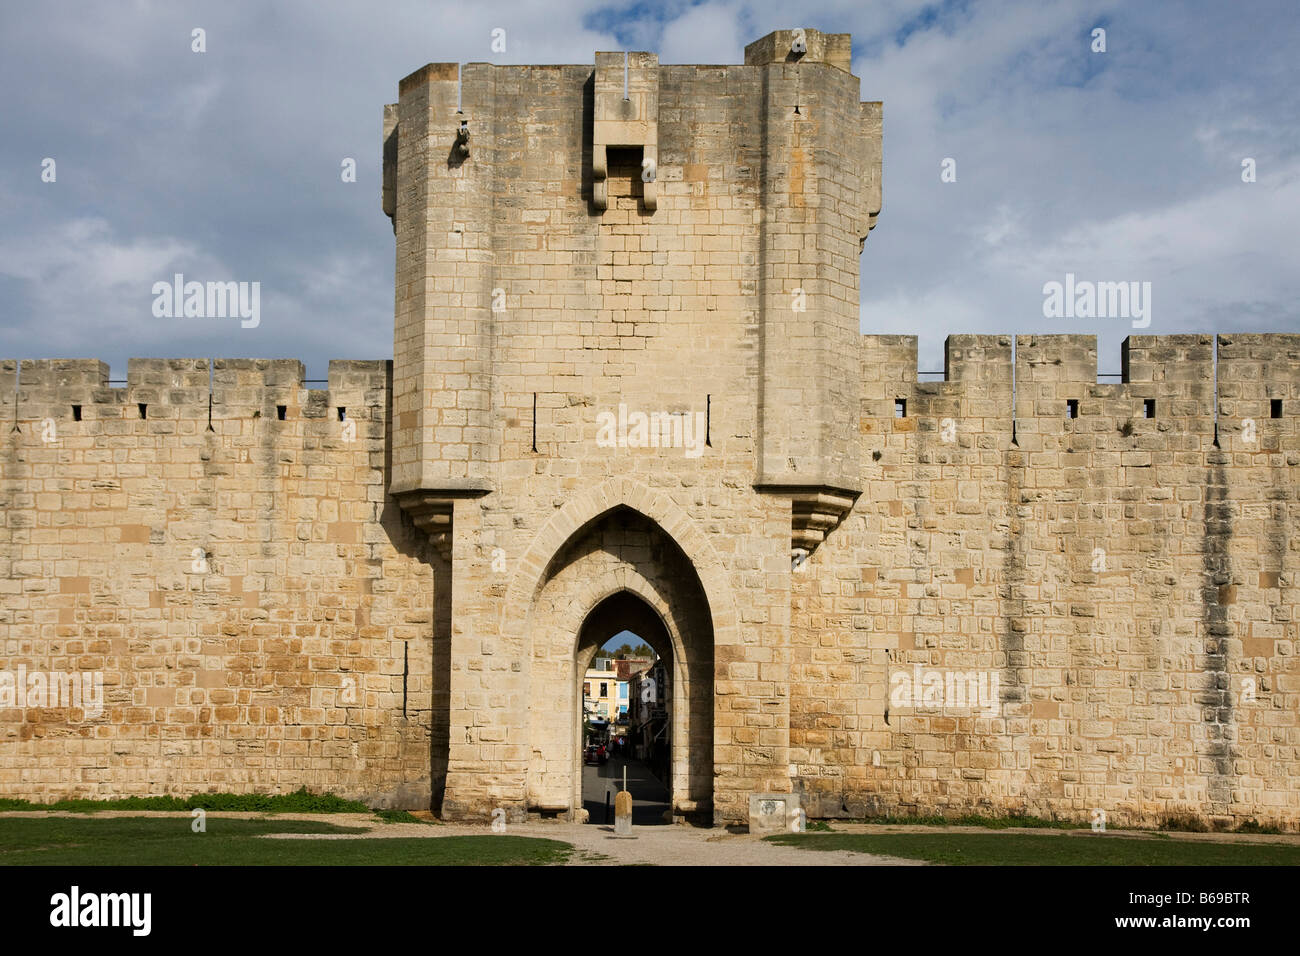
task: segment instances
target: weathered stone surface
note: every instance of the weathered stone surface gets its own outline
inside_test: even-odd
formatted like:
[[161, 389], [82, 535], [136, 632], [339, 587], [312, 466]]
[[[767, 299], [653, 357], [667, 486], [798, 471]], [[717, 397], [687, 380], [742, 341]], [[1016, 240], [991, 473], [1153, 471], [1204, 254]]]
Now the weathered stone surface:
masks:
[[751, 833], [768, 834], [802, 830], [799, 824], [800, 799], [798, 795], [793, 793], [755, 793], [749, 795], [748, 825]]
[[619, 791], [615, 796], [615, 834], [619, 836], [632, 836], [633, 800], [631, 794], [626, 791]]

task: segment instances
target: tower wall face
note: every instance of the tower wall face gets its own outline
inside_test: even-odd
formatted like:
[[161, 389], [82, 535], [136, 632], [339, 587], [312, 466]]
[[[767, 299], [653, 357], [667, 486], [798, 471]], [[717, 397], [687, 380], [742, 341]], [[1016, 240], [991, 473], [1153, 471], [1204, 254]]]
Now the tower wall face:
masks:
[[[842, 426], [841, 410], [858, 402], [858, 254], [879, 206], [879, 105], [858, 103], [858, 80], [825, 61], [765, 62], [755, 50], [747, 66], [660, 66], [652, 54], [598, 55], [597, 68], [432, 64], [403, 80], [396, 110], [395, 227], [397, 238], [395, 384], [399, 391], [392, 489], [488, 490], [500, 478], [493, 467], [533, 453], [534, 438], [567, 459], [586, 455], [596, 422], [555, 414], [570, 398], [651, 410], [703, 410], [711, 382], [727, 389], [726, 421], [756, 444], [751, 467], [757, 484], [859, 490], [857, 435]], [[458, 155], [453, 144], [462, 125], [469, 131], [468, 155]], [[538, 413], [534, 437], [532, 398], [547, 396]]]
[[808, 31], [802, 56], [785, 30], [750, 45], [744, 66], [674, 66], [637, 52], [615, 53], [581, 66], [429, 65], [406, 78], [384, 119], [384, 207], [395, 223], [396, 274], [394, 362], [332, 362], [328, 390], [308, 390], [299, 362], [135, 360], [121, 390], [96, 360], [0, 361], [0, 670], [104, 672], [104, 712], [0, 703], [0, 795], [33, 798], [322, 789], [382, 805], [437, 808], [449, 819], [573, 810], [578, 686], [612, 598], [659, 619], [684, 709], [673, 717], [672, 801], [676, 813], [743, 821], [751, 792], [797, 791], [811, 817], [988, 812], [1149, 825], [1173, 818], [1300, 827], [1300, 677], [1296, 662], [1300, 499], [1300, 335], [1131, 336], [1121, 384], [1098, 384], [1094, 337], [950, 335], [943, 382], [918, 382], [916, 338], [858, 334], [858, 252], [880, 208], [880, 104], [859, 102], [846, 37]]
[[[453, 514], [447, 545], [451, 568], [451, 719], [447, 812], [472, 816], [504, 804], [525, 809], [529, 770], [545, 745], [529, 738], [529, 667], [540, 645], [527, 609], [545, 571], [511, 564], [572, 496], [622, 480], [655, 495], [684, 523], [726, 523], [731, 539], [717, 556], [719, 591], [709, 601], [728, 621], [713, 628], [719, 686], [713, 758], [718, 781], [713, 800], [682, 796], [680, 810], [744, 816], [751, 789], [788, 790], [788, 600], [792, 494], [835, 493], [846, 506], [860, 490], [859, 432], [844, 422], [861, 401], [856, 258], [878, 203], [878, 110], [864, 109], [841, 46], [829, 54], [824, 43], [789, 63], [783, 50], [754, 47], [740, 66], [661, 66], [652, 53], [597, 54], [595, 66], [428, 66], [402, 81], [396, 113], [397, 330], [393, 378], [413, 393], [396, 400], [394, 494], [422, 509], [439, 500]], [[532, 574], [518, 623], [500, 593], [516, 574]]]

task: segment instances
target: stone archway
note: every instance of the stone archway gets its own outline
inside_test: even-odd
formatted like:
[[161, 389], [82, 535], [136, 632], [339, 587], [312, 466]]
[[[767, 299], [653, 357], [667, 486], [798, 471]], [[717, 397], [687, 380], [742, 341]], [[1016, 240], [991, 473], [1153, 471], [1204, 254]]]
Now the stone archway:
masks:
[[672, 661], [674, 704], [670, 716], [673, 738], [670, 790], [674, 815], [694, 817], [711, 813], [713, 782], [714, 658], [713, 614], [701, 580], [682, 548], [657, 522], [629, 507], [617, 505], [574, 530], [545, 566], [536, 595], [528, 610], [524, 630], [530, 652], [527, 696], [529, 755], [526, 790], [529, 808], [544, 812], [573, 811], [581, 807], [581, 762], [579, 731], [581, 716], [581, 672], [578, 668], [593, 656], [600, 635], [621, 617], [641, 621], [647, 638], [662, 643], [661, 655]]
[[542, 527], [514, 570], [505, 601], [504, 632], [517, 633], [522, 627], [544, 582], [545, 573], [558, 550], [581, 530], [617, 507], [632, 509], [650, 519], [668, 535], [686, 555], [701, 584], [708, 601], [714, 635], [719, 644], [739, 644], [739, 615], [727, 572], [713, 547], [688, 514], [669, 497], [655, 492], [631, 478], [616, 477], [570, 499]]
[[[582, 688], [594, 659], [603, 645], [624, 630], [634, 632], [640, 640], [650, 646], [664, 664], [667, 676], [667, 687], [660, 689], [660, 700], [672, 702], [672, 692], [686, 677], [678, 672], [678, 664], [684, 664], [681, 635], [672, 630], [645, 597], [634, 589], [622, 589], [601, 599], [582, 622], [576, 638], [575, 653], [573, 727], [576, 741], [573, 803], [574, 809], [586, 804], [583, 791], [585, 763], [582, 752]], [[670, 706], [673, 718], [668, 727], [668, 742], [678, 741], [679, 745], [671, 748], [672, 755], [685, 758], [687, 754], [680, 745], [680, 735], [689, 733], [689, 714]], [[668, 791], [667, 805], [671, 808], [675, 774], [670, 760], [666, 773], [659, 773], [655, 767], [646, 767], [647, 771], [656, 774]], [[683, 758], [682, 772], [688, 780], [689, 769]], [[647, 798], [633, 787], [634, 794], [639, 801]]]

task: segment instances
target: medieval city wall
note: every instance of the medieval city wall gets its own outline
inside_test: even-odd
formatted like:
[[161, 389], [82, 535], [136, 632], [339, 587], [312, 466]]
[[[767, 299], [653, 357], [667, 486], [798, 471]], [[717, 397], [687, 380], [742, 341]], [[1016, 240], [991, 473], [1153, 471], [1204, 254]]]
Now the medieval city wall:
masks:
[[[1297, 710], [1294, 555], [1300, 444], [1287, 410], [1300, 398], [1300, 336], [1219, 336], [1217, 435], [1213, 336], [1132, 337], [1123, 356], [1128, 382], [1097, 384], [1095, 341], [1086, 335], [1018, 338], [1013, 443], [1011, 337], [954, 335], [948, 342], [946, 382], [917, 382], [915, 338], [864, 335], [861, 429], [866, 486], [853, 511], [803, 565], [782, 575], [773, 561], [738, 577], [737, 645], [783, 613], [752, 599], [789, 581], [789, 760], [812, 817], [890, 813], [1018, 812], [1139, 824], [1186, 816], [1295, 826]], [[204, 360], [134, 360], [126, 388], [109, 388], [106, 367], [95, 361], [25, 362], [15, 408], [14, 361], [0, 365], [4, 429], [1, 669], [104, 671], [104, 714], [94, 718], [61, 708], [4, 710], [0, 770], [5, 794], [33, 799], [200, 791], [283, 792], [303, 786], [408, 806], [428, 800], [433, 591], [432, 550], [386, 495], [387, 362], [331, 362], [329, 389], [307, 390], [299, 362], [228, 360]], [[573, 488], [602, 487], [612, 505], [641, 493], [668, 502], [695, 487], [697, 548], [727, 554], [758, 510], [711, 522], [704, 510], [728, 476], [710, 472], [707, 451], [695, 476], [651, 492], [652, 474], [682, 450], [645, 450], [599, 466]], [[899, 705], [897, 673], [998, 675], [995, 713], [941, 699]], [[715, 719], [732, 723], [727, 697], [758, 718], [763, 668], [725, 645], [718, 650]], [[485, 534], [474, 562], [491, 582], [491, 551], [547, 553], [540, 512], [512, 540]], [[765, 747], [780, 739], [741, 727], [740, 746]], [[673, 602], [655, 599], [662, 585], [640, 590], [669, 621]], [[781, 542], [789, 512], [759, 525]], [[574, 626], [562, 588], [552, 613]], [[356, 703], [341, 701], [348, 678], [356, 678]], [[654, 546], [644, 530], [631, 544]]]
[[[1024, 813], [1131, 824], [1189, 817], [1231, 825], [1250, 820], [1295, 827], [1300, 810], [1300, 669], [1295, 662], [1300, 451], [1294, 410], [1300, 395], [1300, 335], [1219, 336], [1216, 439], [1214, 336], [1134, 336], [1125, 344], [1123, 383], [1097, 383], [1095, 337], [1059, 335], [1017, 338], [1013, 433], [1011, 337], [950, 336], [944, 382], [917, 382], [916, 338], [865, 336], [862, 419], [866, 489], [851, 514], [794, 578], [791, 755], [814, 816], [966, 812]], [[1000, 689], [993, 710], [945, 695], [905, 697], [916, 678], [959, 673]], [[1078, 418], [1066, 418], [1070, 400], [1078, 401]], [[897, 399], [906, 400], [906, 417], [895, 417]]]
[[89, 717], [82, 709], [0, 706], [0, 794], [34, 800], [198, 792], [288, 792], [302, 787], [412, 806], [428, 800], [432, 581], [424, 539], [385, 494], [388, 362], [331, 362], [327, 389], [308, 389], [298, 361], [175, 359], [132, 359], [125, 387], [109, 387], [107, 366], [95, 360], [23, 361], [15, 394], [16, 362], [0, 362], [0, 672], [103, 672], [103, 714]]

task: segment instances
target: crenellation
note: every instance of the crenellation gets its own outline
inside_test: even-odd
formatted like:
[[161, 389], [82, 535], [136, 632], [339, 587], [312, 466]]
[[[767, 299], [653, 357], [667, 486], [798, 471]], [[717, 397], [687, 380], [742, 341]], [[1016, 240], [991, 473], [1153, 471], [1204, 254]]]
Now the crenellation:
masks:
[[1284, 419], [1289, 405], [1293, 413], [1300, 411], [1300, 335], [1280, 334], [1232, 334], [1217, 336], [1218, 397], [1221, 414], [1231, 418], [1272, 419], [1272, 400], [1281, 400]]
[[17, 383], [19, 362], [14, 359], [0, 359], [0, 404], [14, 405]]
[[1018, 335], [1016, 339], [1015, 363], [1016, 419], [1058, 418], [1066, 416], [1066, 402], [1082, 400], [1088, 387], [1097, 384], [1097, 352], [1095, 335]]
[[851, 34], [829, 34], [814, 30], [800, 30], [804, 43], [804, 52], [794, 52], [795, 30], [777, 30], [747, 45], [744, 51], [744, 60], [746, 66], [762, 66], [779, 63], [828, 64], [847, 74], [851, 68]]
[[20, 371], [20, 385], [21, 389], [69, 390], [69, 394], [80, 396], [89, 388], [108, 385], [110, 367], [102, 361], [91, 359], [38, 359], [34, 360], [22, 360]]
[[949, 335], [945, 341], [944, 375], [950, 387], [957, 386], [961, 402], [960, 416], [981, 420], [978, 432], [990, 437], [1005, 433], [1007, 438], [996, 441], [1009, 441], [1011, 428], [1013, 374], [1011, 337], [1006, 335]]
[[211, 381], [211, 360], [204, 358], [184, 359], [132, 358], [128, 360], [127, 384], [129, 388], [135, 389], [149, 387], [160, 389], [160, 394], [166, 394], [167, 390], [184, 389], [208, 389]]
[[987, 335], [953, 334], [945, 338], [945, 380], [949, 382], [976, 383], [986, 384], [991, 388], [1004, 388], [1009, 394], [1012, 382], [1012, 346], [1011, 337], [1006, 335]]
[[886, 418], [894, 415], [894, 403], [899, 397], [909, 396], [914, 392], [917, 379], [918, 340], [916, 336], [901, 336], [865, 335], [861, 337], [862, 355], [862, 392], [861, 415], [865, 418]]

